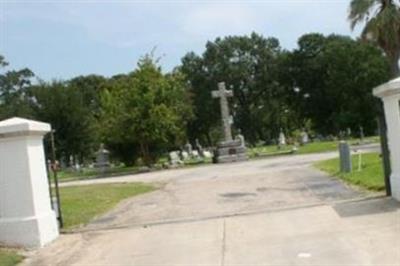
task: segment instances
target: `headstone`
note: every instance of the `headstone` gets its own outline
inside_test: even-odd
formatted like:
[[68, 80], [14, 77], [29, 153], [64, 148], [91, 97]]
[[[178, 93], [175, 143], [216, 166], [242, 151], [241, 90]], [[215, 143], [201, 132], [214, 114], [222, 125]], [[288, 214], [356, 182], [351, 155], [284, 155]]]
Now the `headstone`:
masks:
[[203, 153], [204, 158], [208, 158], [206, 159], [212, 158], [213, 155], [212, 154], [210, 151], [205, 150]]
[[179, 151], [171, 151], [173, 152], [169, 152], [169, 160], [170, 166], [176, 167], [177, 166], [183, 163], [180, 159], [179, 155]]
[[184, 161], [188, 159], [189, 159], [189, 155], [187, 151], [183, 151], [179, 154], [181, 154], [181, 159]]
[[352, 132], [350, 128], [347, 128], [346, 131], [346, 138], [349, 139], [351, 138]]
[[197, 150], [193, 150], [192, 153], [192, 157], [196, 159], [198, 159], [200, 156], [198, 151]]
[[291, 152], [294, 153], [296, 153], [298, 151], [298, 147], [295, 145], [293, 145]]
[[58, 225], [55, 212], [52, 210], [43, 144], [43, 137], [46, 133], [50, 132], [51, 128], [49, 124], [20, 118], [13, 118], [0, 122], [0, 243], [11, 246], [30, 247], [40, 247], [54, 240], [58, 235]]
[[74, 166], [74, 170], [78, 172], [82, 171], [81, 170], [81, 166], [77, 161]]
[[339, 144], [340, 165], [340, 171], [343, 173], [348, 173], [352, 171], [352, 167], [351, 152], [350, 147], [348, 143], [344, 141], [340, 141]]
[[246, 145], [244, 137], [240, 132], [237, 136], [237, 139], [240, 140], [240, 144], [242, 148], [246, 148]]
[[65, 157], [61, 157], [60, 164], [60, 168], [62, 169], [66, 169], [67, 167], [67, 165]]
[[74, 168], [74, 159], [72, 155], [70, 155], [69, 158], [69, 166], [71, 169], [72, 171]]
[[364, 136], [365, 138], [364, 134], [364, 130], [362, 126], [359, 127], [360, 133], [360, 143], [363, 144], [364, 142]]
[[195, 140], [196, 146], [196, 148], [200, 156], [203, 157], [203, 148], [198, 139]]
[[282, 130], [282, 128], [279, 134], [278, 144], [279, 142], [279, 144], [277, 145], [282, 146], [286, 145], [286, 139], [285, 135]]
[[187, 142], [184, 147], [185, 151], [190, 155], [192, 154], [192, 145], [188, 142]]
[[225, 83], [221, 81], [218, 85], [218, 90], [212, 92], [212, 97], [220, 99], [221, 116], [224, 139], [218, 145], [215, 153], [215, 157], [213, 161], [220, 163], [240, 161], [247, 160], [246, 148], [241, 145], [241, 141], [237, 139], [233, 140], [232, 136], [231, 127], [231, 123], [232, 119], [229, 113], [228, 97], [233, 97], [233, 91], [229, 90], [226, 90]]
[[309, 138], [308, 133], [304, 130], [303, 130], [300, 135], [301, 139], [301, 142], [299, 142], [303, 145], [307, 144], [309, 142]]
[[104, 174], [109, 168], [110, 167], [109, 156], [109, 151], [105, 149], [104, 144], [101, 144], [99, 149], [96, 153], [96, 160], [95, 167], [99, 169], [100, 173]]

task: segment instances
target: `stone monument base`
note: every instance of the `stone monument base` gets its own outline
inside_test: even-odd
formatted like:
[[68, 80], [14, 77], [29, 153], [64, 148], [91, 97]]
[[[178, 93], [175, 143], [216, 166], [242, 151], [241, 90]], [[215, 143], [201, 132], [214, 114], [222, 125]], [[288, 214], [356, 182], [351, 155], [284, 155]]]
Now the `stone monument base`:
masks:
[[217, 148], [215, 156], [215, 162], [218, 163], [225, 163], [243, 161], [247, 160], [246, 148], [242, 143], [241, 139], [236, 139], [236, 140], [220, 142], [217, 147]]
[[392, 193], [392, 197], [396, 199], [398, 201], [400, 201], [400, 175], [398, 175], [394, 173], [392, 173], [390, 177], [391, 183]]
[[54, 240], [59, 235], [58, 230], [58, 225], [54, 211], [51, 211], [37, 216], [0, 219], [0, 243], [5, 245], [18, 247], [20, 246], [32, 248], [41, 247]]

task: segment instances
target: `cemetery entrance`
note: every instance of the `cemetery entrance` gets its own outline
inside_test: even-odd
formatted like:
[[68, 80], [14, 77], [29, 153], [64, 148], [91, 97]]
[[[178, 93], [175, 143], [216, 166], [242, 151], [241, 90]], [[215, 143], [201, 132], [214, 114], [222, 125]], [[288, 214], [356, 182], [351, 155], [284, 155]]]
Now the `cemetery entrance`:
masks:
[[[338, 265], [344, 262], [354, 265], [378, 261], [394, 265], [398, 251], [398, 217], [396, 213], [398, 205], [387, 199], [366, 199], [363, 193], [355, 190], [311, 167], [315, 161], [336, 157], [338, 152], [321, 154], [299, 155], [255, 160], [229, 164], [217, 164], [201, 167], [170, 170], [129, 176], [77, 182], [69, 185], [85, 185], [97, 183], [134, 182], [146, 182], [162, 184], [159, 190], [126, 200], [111, 211], [97, 218], [86, 227], [77, 230], [61, 239], [35, 257], [32, 265], [44, 265], [53, 263], [56, 255], [60, 265], [132, 264], [136, 265], [175, 264], [190, 265], [194, 263], [211, 265], [260, 264], [267, 262], [280, 261], [282, 265], [309, 260], [318, 265]], [[376, 252], [375, 242], [383, 248], [383, 253]]]
[[337, 156], [337, 152], [323, 154], [290, 156], [248, 161], [231, 164], [216, 164], [208, 166], [151, 173], [147, 173], [129, 177], [114, 178], [108, 182], [127, 182], [131, 181], [150, 182], [161, 182], [165, 184], [158, 191], [126, 201], [110, 213], [98, 218], [89, 226], [90, 230], [95, 229], [174, 222], [190, 220], [199, 220], [234, 215], [263, 212], [285, 208], [297, 208], [302, 206], [332, 204], [337, 201], [360, 199], [365, 196], [363, 192], [352, 189], [340, 181], [330, 177], [312, 167], [313, 162]]

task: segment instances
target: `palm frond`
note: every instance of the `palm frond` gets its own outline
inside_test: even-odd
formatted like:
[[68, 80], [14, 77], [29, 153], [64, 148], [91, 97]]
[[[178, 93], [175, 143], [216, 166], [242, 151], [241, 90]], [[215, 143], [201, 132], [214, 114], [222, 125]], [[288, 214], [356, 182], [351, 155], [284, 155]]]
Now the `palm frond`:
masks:
[[377, 26], [376, 26], [379, 30], [378, 37], [377, 35], [377, 40], [388, 53], [390, 51], [393, 52], [400, 49], [400, 34], [399, 36], [400, 28], [400, 10], [396, 6], [392, 5], [384, 9], [376, 18], [376, 22]]
[[351, 28], [354, 29], [357, 24], [365, 22], [369, 19], [370, 12], [372, 12], [375, 6], [380, 3], [381, 0], [352, 0], [350, 4], [350, 9], [348, 19], [349, 19], [351, 24]]

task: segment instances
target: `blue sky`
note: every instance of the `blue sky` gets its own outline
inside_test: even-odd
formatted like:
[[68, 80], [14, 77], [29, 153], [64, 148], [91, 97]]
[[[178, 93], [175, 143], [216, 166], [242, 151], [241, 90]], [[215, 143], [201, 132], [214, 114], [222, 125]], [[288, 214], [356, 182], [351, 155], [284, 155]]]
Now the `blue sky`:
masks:
[[14, 1], [0, 0], [0, 54], [4, 55], [14, 69], [28, 67], [44, 80], [57, 79], [67, 79], [78, 75], [97, 74], [108, 76], [131, 71], [135, 68], [138, 58], [156, 47], [156, 55], [162, 56], [161, 65], [166, 72], [180, 63], [180, 58], [190, 51], [202, 53], [207, 40], [213, 40], [218, 36], [249, 34], [254, 31], [265, 36], [273, 36], [278, 38], [285, 49], [295, 48], [298, 37], [307, 32], [320, 32], [325, 34], [336, 33], [357, 36], [350, 31], [347, 16], [349, 0], [278, 0], [250, 1], [98, 1]]

